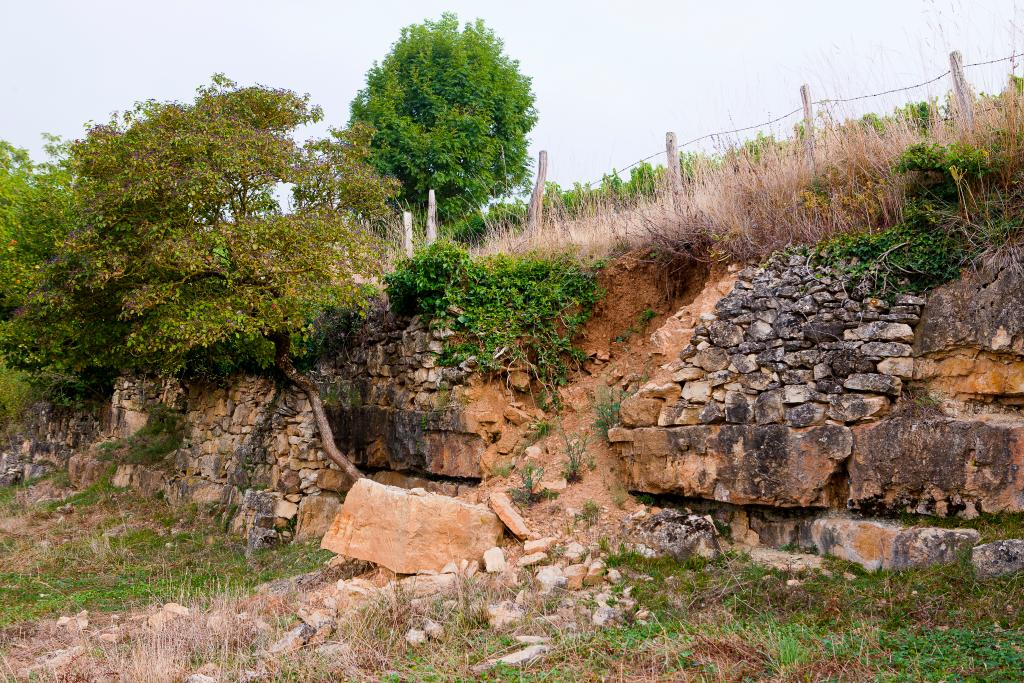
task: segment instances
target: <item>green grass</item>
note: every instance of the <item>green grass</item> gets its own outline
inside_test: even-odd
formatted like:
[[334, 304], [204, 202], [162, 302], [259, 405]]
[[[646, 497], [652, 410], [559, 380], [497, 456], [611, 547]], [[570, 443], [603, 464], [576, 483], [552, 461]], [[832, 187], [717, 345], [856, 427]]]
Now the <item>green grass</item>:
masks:
[[944, 528], [966, 528], [978, 530], [980, 536], [980, 543], [988, 543], [997, 540], [1015, 538], [1024, 538], [1024, 513], [983, 514], [970, 520], [954, 517], [941, 517], [905, 514], [899, 519], [902, 524], [910, 526], [934, 526]]
[[[246, 555], [243, 540], [225, 533], [216, 516], [194, 508], [173, 509], [160, 500], [140, 500], [136, 493], [116, 490], [105, 480], [69, 497], [66, 501], [13, 510], [9, 502], [4, 517], [19, 511], [28, 526], [24, 535], [0, 533], [0, 626], [80, 611], [120, 611], [152, 603], [202, 598], [226, 592], [243, 592], [272, 579], [304, 573], [321, 567], [330, 554], [307, 544], [295, 544]], [[120, 537], [105, 538], [102, 531], [126, 522], [132, 529]], [[59, 523], [56, 509], [68, 501], [76, 508]], [[0, 489], [0, 502], [13, 496], [9, 489]]]
[[[494, 681], [641, 680], [747, 681], [1019, 681], [1024, 672], [1024, 577], [977, 582], [968, 562], [941, 567], [900, 572], [867, 573], [857, 566], [828, 557], [825, 572], [790, 573], [753, 564], [746, 555], [730, 554], [713, 562], [697, 558], [682, 565], [670, 559], [648, 560], [634, 553], [620, 552], [610, 556], [607, 563], [626, 574], [627, 582], [610, 590], [621, 597], [624, 585], [632, 585], [632, 598], [652, 613], [647, 623], [633, 622], [598, 631], [548, 630], [553, 639], [553, 651], [540, 662], [524, 670], [504, 667], [489, 671], [480, 680]], [[396, 680], [462, 680], [452, 673], [458, 665], [509, 652], [518, 647], [505, 635], [480, 628], [460, 635], [459, 642], [445, 643], [447, 661], [413, 652], [394, 664]], [[786, 585], [794, 577], [800, 584]]]

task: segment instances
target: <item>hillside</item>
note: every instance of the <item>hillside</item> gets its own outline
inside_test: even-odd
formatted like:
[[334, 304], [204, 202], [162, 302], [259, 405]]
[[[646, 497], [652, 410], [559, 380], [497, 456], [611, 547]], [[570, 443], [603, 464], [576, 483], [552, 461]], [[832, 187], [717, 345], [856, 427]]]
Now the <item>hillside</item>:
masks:
[[[1017, 681], [1024, 676], [1024, 279], [1021, 256], [1024, 93], [1015, 76], [996, 94], [909, 105], [887, 115], [804, 123], [789, 140], [763, 136], [716, 154], [681, 156], [672, 171], [645, 166], [629, 180], [564, 190], [539, 183], [532, 215], [498, 203], [413, 245], [411, 226], [396, 240], [394, 202], [429, 189], [379, 171], [369, 130], [355, 126], [304, 146], [292, 134], [319, 114], [307, 97], [262, 86], [243, 88], [219, 75], [189, 103], [152, 103], [71, 143], [67, 164], [35, 174], [26, 195], [68, 201], [38, 219], [66, 233], [31, 245], [10, 243], [0, 343], [4, 441], [0, 453], [0, 675], [9, 680], [69, 681], [574, 680], [669, 681]], [[292, 182], [296, 209], [285, 212], [272, 192]], [[449, 17], [428, 29], [458, 32]]]

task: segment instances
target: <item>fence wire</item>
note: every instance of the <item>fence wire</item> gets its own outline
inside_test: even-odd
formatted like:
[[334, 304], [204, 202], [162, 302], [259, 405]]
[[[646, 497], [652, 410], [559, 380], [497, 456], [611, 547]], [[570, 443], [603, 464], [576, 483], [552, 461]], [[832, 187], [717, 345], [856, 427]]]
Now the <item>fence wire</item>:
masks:
[[[932, 84], [950, 76], [951, 72], [948, 68], [943, 73], [924, 81], [910, 85], [862, 95], [845, 98], [826, 98], [814, 101], [811, 104], [821, 106], [847, 103], [910, 91]], [[802, 106], [787, 113], [764, 122], [738, 128], [710, 133], [688, 140], [678, 145], [678, 149], [706, 140], [762, 128], [778, 123], [802, 112]], [[961, 65], [964, 69], [1011, 61], [1024, 56], [1024, 52], [1020, 53], [1014, 52], [1007, 56], [990, 60]], [[618, 175], [654, 158], [667, 153], [663, 148], [620, 169], [612, 169], [611, 174]], [[602, 182], [610, 174], [606, 173], [600, 178], [584, 184], [588, 189], [594, 185]]]

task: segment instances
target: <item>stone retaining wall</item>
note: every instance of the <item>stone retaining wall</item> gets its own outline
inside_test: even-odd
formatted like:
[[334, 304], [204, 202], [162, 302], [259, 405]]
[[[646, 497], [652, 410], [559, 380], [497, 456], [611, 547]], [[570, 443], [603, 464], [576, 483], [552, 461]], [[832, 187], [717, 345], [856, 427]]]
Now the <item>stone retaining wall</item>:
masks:
[[[232, 526], [256, 547], [290, 536], [311, 537], [323, 532], [337, 508], [343, 480], [339, 468], [324, 455], [307, 398], [302, 392], [266, 377], [236, 376], [223, 386], [125, 375], [117, 381], [105, 419], [44, 406], [0, 457], [0, 475], [4, 484], [30, 479], [52, 469], [67, 468], [74, 483], [87, 486], [113, 468], [112, 484], [134, 488], [148, 495], [162, 495], [175, 504], [194, 502], [237, 512]], [[380, 312], [363, 334], [341, 352], [323, 360], [312, 373], [322, 392], [339, 448], [374, 477], [394, 485], [409, 484], [452, 494], [481, 476], [480, 459], [492, 436], [474, 417], [466, 392], [473, 373], [467, 368], [441, 368], [436, 363], [446, 331], [428, 329], [419, 319], [396, 320]], [[143, 427], [158, 403], [183, 413], [187, 431], [181, 447], [156, 466], [110, 462], [98, 443], [129, 437]]]
[[726, 503], [781, 508], [850, 508], [868, 512], [908, 511], [941, 515], [1024, 510], [1024, 422], [1017, 410], [1024, 392], [1024, 335], [1012, 302], [1024, 299], [1024, 282], [1011, 271], [946, 285], [926, 299], [905, 294], [886, 301], [855, 293], [849, 280], [828, 269], [809, 267], [802, 257], [776, 257], [764, 267], [741, 270], [731, 292], [717, 302], [714, 313], [705, 315], [677, 359], [621, 405], [622, 426], [609, 432], [629, 489]]

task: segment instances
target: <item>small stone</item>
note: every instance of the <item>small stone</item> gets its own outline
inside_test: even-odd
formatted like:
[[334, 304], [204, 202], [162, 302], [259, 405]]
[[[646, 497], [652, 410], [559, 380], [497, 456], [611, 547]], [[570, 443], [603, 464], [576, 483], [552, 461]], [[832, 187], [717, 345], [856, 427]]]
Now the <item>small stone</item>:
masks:
[[504, 552], [500, 547], [493, 547], [485, 552], [483, 557], [485, 566], [486, 573], [500, 573], [506, 570], [506, 562]]
[[875, 321], [849, 330], [845, 330], [844, 339], [854, 341], [882, 341], [913, 342], [914, 336], [912, 328], [908, 324], [882, 321]]
[[699, 403], [703, 403], [708, 401], [711, 395], [711, 384], [707, 381], [689, 381], [684, 384], [682, 390], [682, 398], [690, 402]]
[[439, 623], [431, 619], [427, 619], [424, 623], [422, 630], [431, 640], [438, 640], [444, 637], [444, 629]]
[[519, 606], [511, 601], [503, 601], [497, 604], [488, 605], [486, 609], [488, 623], [492, 628], [499, 629], [504, 628], [505, 626], [517, 624], [523, 620], [525, 616], [525, 611]]
[[528, 567], [545, 561], [548, 559], [548, 555], [543, 552], [538, 552], [523, 556], [518, 559], [517, 564], [520, 567]]
[[489, 498], [490, 507], [511, 533], [521, 540], [524, 540], [533, 535], [527, 524], [521, 515], [516, 509], [508, 495], [502, 492], [493, 492]]
[[583, 589], [584, 581], [587, 575], [588, 570], [588, 566], [583, 564], [573, 564], [565, 568], [564, 573], [566, 581], [566, 587], [570, 590], [574, 591]]
[[594, 626], [603, 627], [613, 623], [619, 619], [620, 615], [617, 610], [607, 605], [599, 605], [594, 611], [591, 621]]
[[165, 611], [178, 616], [185, 616], [189, 615], [190, 611], [188, 608], [176, 603], [172, 602], [164, 605], [162, 609]]
[[584, 585], [589, 586], [597, 585], [602, 582], [608, 570], [607, 569], [604, 561], [600, 560], [596, 560], [589, 565], [586, 576], [584, 579]]
[[573, 541], [566, 546], [563, 556], [571, 562], [577, 562], [582, 559], [586, 552], [586, 548], [577, 542]]
[[892, 357], [908, 357], [912, 355], [912, 347], [906, 344], [895, 342], [869, 342], [864, 344], [859, 348], [859, 352], [863, 355], [869, 356]]
[[897, 377], [879, 374], [861, 373], [863, 374], [853, 374], [848, 377], [844, 383], [844, 387], [851, 390], [885, 394], [897, 396], [901, 393], [902, 387], [902, 381]]
[[608, 569], [605, 575], [607, 582], [614, 585], [622, 582], [622, 575], [620, 571], [616, 569], [612, 568], [613, 569]]
[[541, 552], [545, 552], [558, 541], [553, 537], [543, 537], [543, 538], [525, 541], [523, 548], [525, 554], [531, 554]]
[[482, 663], [476, 665], [471, 669], [475, 673], [482, 673], [500, 664], [512, 667], [517, 667], [524, 666], [532, 662], [546, 654], [550, 649], [549, 645], [537, 644], [512, 653], [499, 658], [488, 660]]
[[538, 592], [543, 595], [549, 594], [555, 591], [567, 588], [567, 579], [563, 573], [562, 569], [556, 566], [546, 566], [539, 569], [534, 577], [539, 588]]
[[782, 390], [773, 390], [760, 393], [754, 403], [754, 417], [757, 424], [764, 424], [779, 423], [783, 422], [785, 418], [783, 398], [783, 394]]
[[426, 643], [428, 638], [427, 634], [421, 629], [412, 628], [406, 632], [405, 637], [407, 644], [413, 647], [417, 647]]
[[895, 376], [905, 379], [909, 379], [913, 377], [914, 369], [914, 359], [902, 357], [900, 358], [887, 358], [880, 361], [877, 365], [878, 372], [883, 374]]
[[810, 386], [803, 383], [798, 385], [791, 385], [783, 387], [783, 402], [789, 404], [798, 404], [812, 401], [815, 397], [816, 391]]
[[786, 409], [785, 414], [785, 423], [792, 427], [805, 427], [820, 424], [824, 422], [825, 412], [825, 405], [818, 403], [807, 403], [800, 405], [791, 407]]
[[281, 654], [295, 651], [304, 646], [315, 633], [315, 629], [304, 623], [300, 623], [267, 649], [270, 654]]

